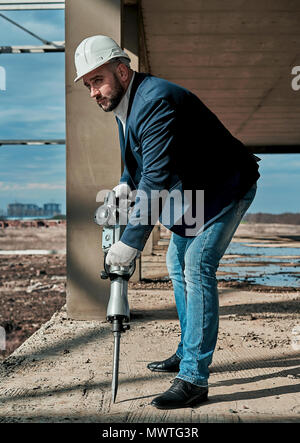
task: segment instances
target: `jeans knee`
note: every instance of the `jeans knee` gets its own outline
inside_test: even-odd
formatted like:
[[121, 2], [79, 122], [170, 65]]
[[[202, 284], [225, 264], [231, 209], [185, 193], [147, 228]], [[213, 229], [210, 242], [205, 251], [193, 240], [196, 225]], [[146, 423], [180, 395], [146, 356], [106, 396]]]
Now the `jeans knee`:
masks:
[[171, 279], [178, 273], [177, 268], [169, 262], [169, 264], [167, 261], [167, 268], [169, 276]]
[[168, 251], [166, 257], [166, 264], [167, 268], [170, 278], [171, 278], [181, 272], [180, 265], [178, 260], [173, 254]]
[[200, 279], [207, 277], [215, 279], [216, 277], [216, 272], [219, 265], [207, 254], [203, 255], [200, 260], [201, 261], [190, 260], [186, 262], [185, 271], [184, 271], [186, 279], [194, 279], [195, 277]]
[[200, 274], [206, 276], [206, 277], [215, 278], [216, 276], [217, 266], [214, 262], [206, 261], [205, 260], [201, 262], [200, 267]]
[[166, 264], [169, 271], [171, 270], [169, 269], [171, 269], [173, 265], [173, 261], [171, 255], [171, 254], [168, 249], [166, 256]]

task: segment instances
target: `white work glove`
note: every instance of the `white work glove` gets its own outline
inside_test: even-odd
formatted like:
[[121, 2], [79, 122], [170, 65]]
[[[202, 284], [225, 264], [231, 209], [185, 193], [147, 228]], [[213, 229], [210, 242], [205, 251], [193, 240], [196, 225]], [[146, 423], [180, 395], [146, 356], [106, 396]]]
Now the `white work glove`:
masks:
[[106, 265], [123, 266], [129, 266], [136, 256], [138, 252], [138, 250], [134, 248], [127, 245], [121, 241], [117, 242], [111, 246], [106, 257]]
[[126, 200], [131, 201], [131, 189], [127, 183], [121, 183], [114, 187], [113, 190], [115, 193], [115, 197], [118, 198], [120, 199], [118, 200]]

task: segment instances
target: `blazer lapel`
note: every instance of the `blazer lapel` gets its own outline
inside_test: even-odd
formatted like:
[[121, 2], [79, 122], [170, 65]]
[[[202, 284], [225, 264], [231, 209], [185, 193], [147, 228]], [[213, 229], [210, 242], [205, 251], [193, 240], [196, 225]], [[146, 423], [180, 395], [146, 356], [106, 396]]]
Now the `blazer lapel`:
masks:
[[130, 115], [133, 102], [136, 92], [139, 86], [145, 78], [147, 76], [149, 76], [149, 74], [135, 72], [135, 76], [133, 81], [129, 99], [127, 114], [126, 121], [125, 134], [125, 138], [124, 143], [125, 147], [124, 152], [127, 148], [128, 140], [128, 127], [129, 127], [128, 123], [130, 120]]
[[125, 143], [123, 127], [122, 123], [118, 117], [116, 117], [116, 120], [118, 124], [119, 133], [119, 137], [121, 152], [123, 160], [124, 160], [125, 156]]

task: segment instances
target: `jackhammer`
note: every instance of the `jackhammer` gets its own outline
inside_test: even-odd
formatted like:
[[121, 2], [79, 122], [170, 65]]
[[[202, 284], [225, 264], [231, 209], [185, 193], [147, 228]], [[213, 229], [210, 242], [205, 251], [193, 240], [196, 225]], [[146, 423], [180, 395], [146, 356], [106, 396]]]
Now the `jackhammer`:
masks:
[[132, 208], [127, 205], [120, 205], [119, 199], [115, 197], [114, 191], [109, 191], [105, 197], [103, 205], [98, 208], [95, 213], [94, 220], [98, 225], [102, 226], [102, 248], [104, 255], [104, 270], [100, 273], [101, 279], [110, 279], [110, 296], [107, 308], [106, 320], [111, 323], [111, 330], [114, 336], [113, 370], [112, 383], [112, 402], [114, 403], [116, 398], [118, 386], [120, 342], [121, 333], [130, 329], [129, 320], [130, 322], [130, 312], [127, 293], [128, 291], [128, 281], [135, 271], [136, 263], [136, 258], [131, 262], [129, 266], [114, 266], [106, 264], [106, 257], [110, 247], [120, 239], [125, 228]]

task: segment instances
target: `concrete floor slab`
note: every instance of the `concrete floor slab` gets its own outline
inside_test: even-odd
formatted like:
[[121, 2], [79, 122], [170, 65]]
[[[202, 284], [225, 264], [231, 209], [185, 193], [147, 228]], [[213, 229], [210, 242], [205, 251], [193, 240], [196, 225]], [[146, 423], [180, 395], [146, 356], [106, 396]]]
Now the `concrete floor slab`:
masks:
[[164, 411], [157, 410], [150, 405], [152, 398], [170, 388], [170, 382], [177, 374], [151, 373], [146, 367], [148, 362], [169, 356], [175, 351], [180, 332], [171, 290], [130, 290], [129, 297], [132, 315], [131, 330], [122, 335], [121, 344], [118, 393], [115, 405], [111, 403], [111, 386], [113, 341], [109, 323], [101, 321], [77, 321], [69, 319], [64, 308], [58, 312], [10, 356], [0, 364], [0, 422], [86, 422], [109, 423], [170, 423], [237, 422], [300, 422], [299, 374], [300, 350], [295, 350], [291, 344], [291, 330], [299, 321], [299, 314], [295, 309], [295, 304], [299, 299], [300, 293], [266, 294], [226, 289], [220, 291], [220, 331], [210, 375], [209, 401], [198, 408]]

